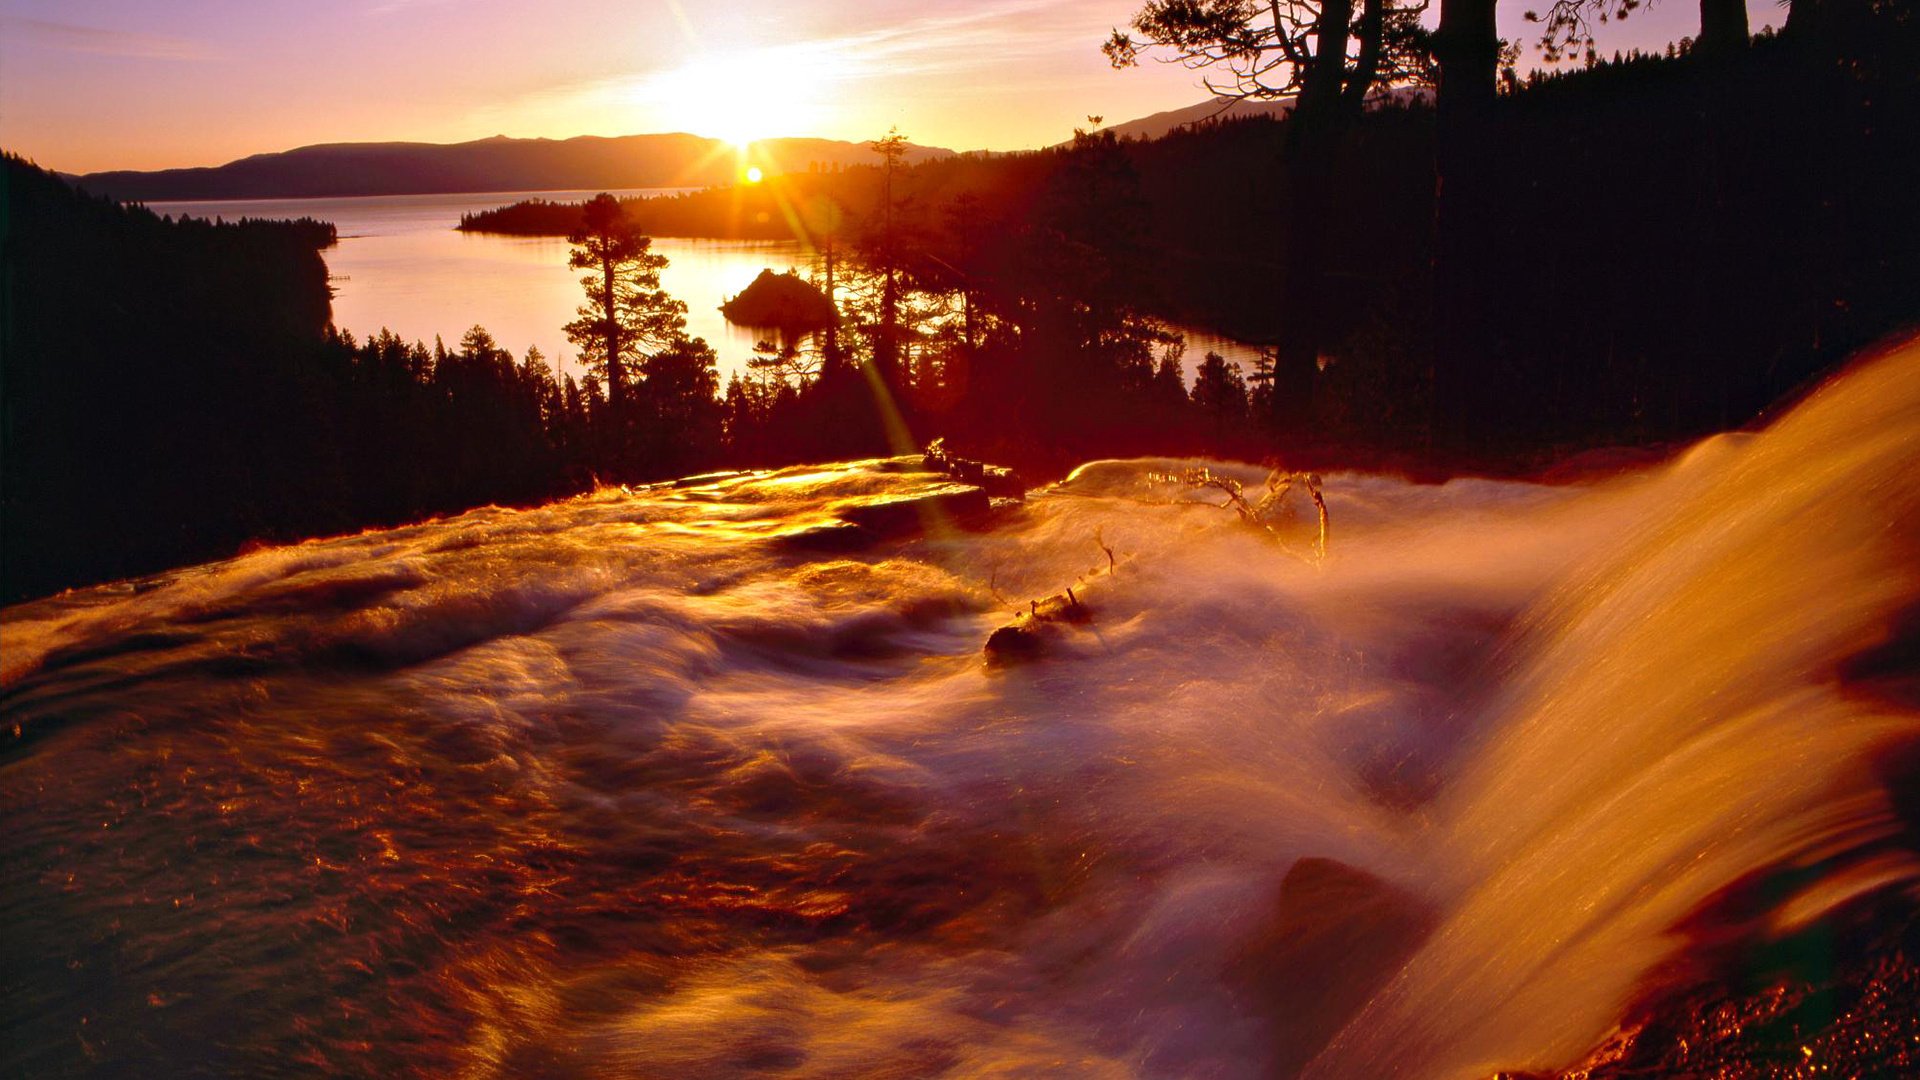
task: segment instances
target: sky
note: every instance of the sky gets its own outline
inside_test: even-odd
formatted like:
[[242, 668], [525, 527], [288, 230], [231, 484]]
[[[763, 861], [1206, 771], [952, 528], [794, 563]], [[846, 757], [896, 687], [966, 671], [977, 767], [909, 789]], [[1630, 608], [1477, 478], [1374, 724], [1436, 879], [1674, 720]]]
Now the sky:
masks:
[[[1097, 46], [1138, 7], [1135, 0], [351, 0], [0, 0], [0, 146], [62, 172], [213, 165], [251, 154], [322, 142], [399, 140], [454, 142], [497, 135], [556, 138], [677, 131], [734, 139], [794, 134], [867, 141], [896, 126], [916, 143], [959, 149], [1023, 149], [1061, 142], [1096, 114], [1111, 124], [1205, 100], [1199, 73], [1159, 63], [1116, 73]], [[1609, 28], [1602, 48], [1658, 47], [1696, 29], [1697, 6], [1661, 0], [1631, 23]], [[1524, 0], [1508, 0], [1499, 8], [1502, 34], [1531, 41]], [[1753, 29], [1785, 17], [1771, 0], [1749, 0]]]

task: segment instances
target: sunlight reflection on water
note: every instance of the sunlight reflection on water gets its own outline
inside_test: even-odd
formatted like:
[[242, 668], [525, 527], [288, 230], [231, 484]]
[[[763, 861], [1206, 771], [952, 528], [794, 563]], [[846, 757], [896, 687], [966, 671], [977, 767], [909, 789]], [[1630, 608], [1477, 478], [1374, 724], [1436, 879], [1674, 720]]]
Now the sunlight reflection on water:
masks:
[[[518, 358], [535, 345], [560, 372], [583, 375], [561, 328], [574, 317], [583, 295], [575, 272], [566, 267], [568, 245], [560, 238], [461, 233], [454, 228], [463, 213], [485, 210], [529, 198], [571, 202], [593, 197], [594, 191], [559, 191], [149, 203], [155, 213], [204, 217], [315, 218], [335, 223], [341, 241], [324, 253], [335, 289], [334, 324], [362, 339], [387, 327], [406, 340], [431, 343], [437, 334], [452, 349], [468, 328], [480, 324]], [[718, 306], [744, 289], [762, 269], [811, 271], [811, 256], [802, 242], [655, 237], [654, 249], [670, 258], [661, 280], [666, 291], [687, 304], [688, 334], [705, 339], [716, 351], [722, 384], [735, 372], [744, 373], [762, 332], [728, 323]], [[1189, 335], [1184, 365], [1189, 378], [1208, 351], [1214, 351], [1251, 373], [1260, 349], [1194, 327], [1177, 327]], [[670, 193], [688, 189], [629, 189], [614, 193], [625, 196]]]
[[[149, 207], [162, 214], [214, 217], [317, 218], [335, 223], [341, 242], [324, 253], [335, 286], [334, 323], [362, 339], [385, 326], [406, 339], [430, 343], [437, 334], [452, 348], [468, 327], [480, 324], [517, 357], [534, 345], [565, 373], [582, 374], [561, 328], [574, 317], [582, 296], [576, 273], [566, 267], [567, 244], [560, 238], [467, 234], [453, 229], [462, 213], [488, 209], [530, 197], [566, 202], [592, 197], [591, 191], [529, 192], [201, 202], [155, 202]], [[808, 256], [800, 242], [659, 238], [654, 239], [655, 249], [670, 258], [661, 280], [666, 291], [687, 303], [688, 334], [706, 339], [718, 355], [722, 382], [734, 371], [744, 371], [757, 337], [754, 332], [725, 322], [717, 307], [747, 286], [762, 268], [808, 270]], [[681, 189], [635, 189], [620, 195], [656, 194]]]

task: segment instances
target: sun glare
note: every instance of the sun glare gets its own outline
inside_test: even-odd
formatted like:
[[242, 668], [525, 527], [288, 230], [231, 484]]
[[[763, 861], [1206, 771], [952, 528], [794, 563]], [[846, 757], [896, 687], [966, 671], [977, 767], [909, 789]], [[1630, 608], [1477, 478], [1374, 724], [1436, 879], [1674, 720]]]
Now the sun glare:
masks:
[[748, 183], [755, 184], [761, 182], [764, 177], [763, 170], [757, 166], [749, 166], [745, 171], [745, 178]]
[[694, 57], [681, 66], [644, 81], [637, 95], [669, 125], [699, 135], [725, 140], [741, 150], [762, 138], [813, 135], [827, 114], [822, 98], [828, 79], [821, 58], [791, 50], [744, 50], [731, 53], [709, 53]]

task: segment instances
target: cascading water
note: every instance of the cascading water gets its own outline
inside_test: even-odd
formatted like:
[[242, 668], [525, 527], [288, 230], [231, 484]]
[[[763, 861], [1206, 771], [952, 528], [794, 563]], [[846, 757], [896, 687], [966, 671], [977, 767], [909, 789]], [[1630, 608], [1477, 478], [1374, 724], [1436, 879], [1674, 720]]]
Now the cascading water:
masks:
[[[1868, 889], [1913, 889], [1917, 873], [1875, 762], [1920, 730], [1914, 713], [1848, 677], [1920, 604], [1920, 348], [1855, 367], [1760, 434], [1711, 439], [1672, 464], [1581, 487], [1328, 475], [1334, 541], [1324, 561], [1239, 525], [1231, 513], [1148, 479], [1183, 463], [1098, 462], [982, 526], [958, 529], [941, 510], [947, 479], [884, 462], [716, 478], [309, 543], [8, 609], [0, 629], [8, 745], [0, 758], [7, 1075], [981, 1075], [1449, 1077], [1571, 1062], [1605, 1032], [1646, 975], [1683, 946], [1674, 928], [1753, 874], [1799, 867], [1798, 888], [1730, 933], [1779, 934]], [[1091, 621], [1058, 624], [1031, 663], [985, 664], [980, 645], [1014, 610], [1072, 584]], [[853, 548], [840, 520], [899, 523], [903, 504], [925, 527]], [[1257, 483], [1259, 470], [1214, 463], [1214, 473]]]

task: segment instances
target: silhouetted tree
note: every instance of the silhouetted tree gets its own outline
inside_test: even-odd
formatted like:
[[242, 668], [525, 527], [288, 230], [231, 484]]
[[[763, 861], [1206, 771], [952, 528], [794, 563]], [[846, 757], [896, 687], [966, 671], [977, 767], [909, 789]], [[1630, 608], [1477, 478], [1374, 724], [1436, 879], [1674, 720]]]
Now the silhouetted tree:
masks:
[[837, 275], [842, 259], [841, 247], [847, 224], [846, 209], [840, 198], [831, 192], [816, 191], [804, 200], [801, 210], [802, 222], [808, 236], [819, 255], [814, 279], [834, 314], [820, 334], [819, 375], [828, 382], [836, 381], [844, 371]]
[[1196, 370], [1191, 396], [1192, 403], [1212, 420], [1217, 429], [1233, 427], [1245, 420], [1248, 407], [1247, 386], [1239, 364], [1228, 362], [1216, 352], [1208, 352]]
[[647, 471], [661, 476], [679, 475], [710, 466], [717, 458], [722, 442], [723, 414], [715, 354], [704, 340], [680, 336], [644, 359], [639, 394], [645, 413], [645, 446]]
[[1257, 3], [1252, 0], [1149, 0], [1134, 14], [1129, 32], [1116, 29], [1102, 48], [1115, 68], [1134, 66], [1144, 51], [1166, 52], [1185, 66], [1226, 73], [1219, 82], [1210, 75], [1202, 81], [1210, 92], [1226, 98], [1267, 100], [1296, 96], [1295, 116], [1314, 124], [1341, 112], [1356, 116], [1373, 88], [1412, 80], [1424, 73], [1426, 50], [1418, 21], [1426, 3], [1406, 4], [1385, 0], [1363, 0], [1357, 13], [1353, 0], [1304, 0], [1282, 4]]
[[1339, 128], [1359, 115], [1372, 88], [1425, 78], [1427, 47], [1418, 19], [1426, 3], [1401, 4], [1388, 0], [1366, 0], [1356, 15], [1353, 0], [1309, 0], [1261, 5], [1250, 0], [1149, 0], [1134, 14], [1130, 33], [1116, 29], [1102, 48], [1115, 68], [1133, 66], [1144, 51], [1163, 51], [1187, 66], [1227, 72], [1225, 80], [1204, 80], [1214, 94], [1239, 99], [1294, 98], [1276, 195], [1282, 206], [1278, 220], [1280, 336], [1272, 377], [1274, 419], [1296, 440], [1310, 421], [1312, 394], [1319, 356], [1326, 343], [1322, 295], [1322, 262], [1330, 231], [1326, 213]]
[[[1558, 60], [1575, 53], [1591, 64], [1598, 60], [1595, 26], [1624, 21], [1652, 0], [1556, 0], [1543, 13], [1532, 11], [1525, 13], [1528, 21], [1542, 24], [1542, 34], [1538, 46], [1547, 60]], [[1693, 40], [1692, 51], [1707, 55], [1717, 55], [1744, 48], [1749, 40], [1750, 32], [1745, 0], [1699, 0], [1700, 30]]]
[[1487, 118], [1495, 99], [1500, 50], [1495, 21], [1495, 0], [1441, 0], [1440, 24], [1432, 42], [1438, 67], [1434, 169], [1432, 290], [1436, 396], [1443, 419], [1449, 424], [1442, 437], [1457, 446], [1473, 438], [1489, 421], [1473, 404], [1485, 400], [1484, 384], [1493, 378], [1489, 362], [1487, 289], [1494, 245], [1486, 233], [1489, 210], [1483, 160]]
[[630, 370], [645, 347], [663, 347], [684, 331], [685, 304], [668, 296], [659, 286], [659, 273], [668, 259], [650, 250], [651, 241], [624, 215], [618, 200], [603, 192], [586, 204], [580, 229], [567, 238], [573, 248], [568, 259], [570, 267], [594, 271], [581, 279], [588, 302], [579, 309], [580, 318], [564, 327], [568, 340], [580, 348], [582, 364], [604, 377], [609, 403], [617, 409], [623, 404]]
[[894, 127], [888, 135], [872, 142], [871, 147], [881, 158], [882, 188], [878, 211], [878, 229], [868, 239], [866, 255], [868, 262], [880, 276], [877, 325], [875, 329], [871, 358], [876, 373], [885, 385], [896, 386], [902, 341], [900, 322], [901, 276], [905, 256], [900, 219], [900, 208], [896, 196], [896, 177], [904, 161], [907, 138]]

